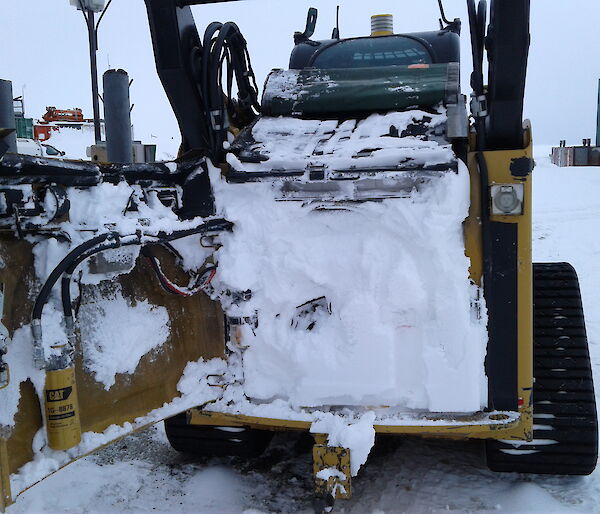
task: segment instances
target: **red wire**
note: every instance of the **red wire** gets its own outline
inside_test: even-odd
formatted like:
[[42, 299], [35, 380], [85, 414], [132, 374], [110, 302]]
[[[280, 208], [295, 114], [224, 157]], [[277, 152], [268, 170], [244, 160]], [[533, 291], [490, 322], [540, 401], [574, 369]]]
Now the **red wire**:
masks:
[[160, 266], [160, 262], [153, 256], [146, 256], [157, 276], [162, 286], [168, 291], [174, 294], [186, 297], [190, 297], [194, 295], [199, 291], [203, 289], [210, 284], [216, 274], [216, 268], [212, 268], [210, 271], [209, 277], [205, 280], [203, 284], [194, 289], [181, 288], [169, 280], [163, 272]]

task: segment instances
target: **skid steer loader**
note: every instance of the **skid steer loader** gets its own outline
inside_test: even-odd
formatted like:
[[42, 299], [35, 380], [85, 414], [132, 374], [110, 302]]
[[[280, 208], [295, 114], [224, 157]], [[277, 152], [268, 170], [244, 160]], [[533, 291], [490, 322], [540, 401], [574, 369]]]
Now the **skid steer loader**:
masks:
[[255, 456], [265, 450], [275, 430], [310, 431], [314, 436], [314, 470], [318, 510], [330, 510], [333, 500], [351, 496], [351, 478], [366, 459], [375, 434], [485, 440], [488, 465], [493, 471], [577, 475], [592, 473], [598, 456], [596, 407], [578, 280], [574, 269], [567, 263], [531, 264], [532, 132], [522, 115], [529, 40], [529, 0], [467, 1], [473, 61], [469, 118], [466, 97], [460, 92], [460, 20], [440, 19], [440, 30], [395, 35], [389, 15], [373, 16], [371, 36], [343, 39], [337, 26], [329, 40], [312, 40], [318, 12], [311, 8], [304, 32], [296, 32], [288, 70], [274, 70], [266, 80], [261, 102], [245, 41], [235, 23], [211, 23], [200, 38], [189, 6], [228, 0], [145, 0], [158, 72], [182, 133], [181, 153], [175, 162], [150, 164], [90, 163], [4, 153], [0, 160], [0, 294], [2, 309], [0, 352], [0, 511], [23, 491], [69, 463], [134, 431], [163, 420], [170, 444], [179, 451], [207, 455]]

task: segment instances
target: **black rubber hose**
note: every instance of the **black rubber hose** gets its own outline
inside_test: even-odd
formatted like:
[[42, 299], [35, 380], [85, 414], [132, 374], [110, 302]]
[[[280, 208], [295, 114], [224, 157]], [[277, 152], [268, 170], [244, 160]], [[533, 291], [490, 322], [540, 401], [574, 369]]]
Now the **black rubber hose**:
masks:
[[195, 235], [200, 233], [214, 231], [231, 231], [233, 227], [233, 223], [223, 219], [213, 219], [215, 220], [210, 220], [203, 224], [195, 228], [171, 232], [172, 233], [159, 232], [157, 235], [149, 237], [154, 237], [160, 241], [156, 242], [168, 242], [183, 238], [191, 235]]
[[486, 161], [483, 152], [479, 151], [476, 154], [477, 164], [479, 169], [481, 185], [481, 215], [482, 235], [483, 257], [484, 291], [488, 288], [491, 282], [492, 262], [492, 253], [491, 248], [492, 244], [489, 224], [490, 222], [490, 208], [489, 185], [488, 170]]
[[109, 232], [97, 236], [81, 244], [68, 253], [54, 269], [42, 287], [36, 299], [32, 313], [32, 320], [40, 320], [43, 308], [47, 302], [53, 287], [62, 275], [77, 258], [95, 246], [102, 243], [111, 237], [116, 238], [120, 236], [115, 232]]
[[203, 100], [205, 112], [205, 122], [207, 125], [207, 131], [209, 135], [209, 142], [213, 153], [216, 146], [216, 136], [212, 125], [211, 110], [212, 107], [210, 97], [210, 85], [209, 80], [219, 71], [211, 69], [211, 64], [212, 44], [215, 33], [219, 32], [223, 26], [220, 22], [212, 22], [206, 29], [203, 40], [201, 71], [201, 95]]
[[[200, 85], [201, 95], [204, 106], [210, 144], [211, 158], [215, 164], [221, 162], [223, 157], [223, 151], [222, 144], [226, 139], [227, 130], [226, 123], [229, 110], [237, 116], [244, 125], [252, 121], [261, 108], [258, 99], [258, 89], [252, 68], [246, 42], [237, 25], [232, 22], [222, 24], [214, 21], [207, 27], [203, 39]], [[238, 90], [238, 98], [237, 103], [231, 96], [232, 84], [234, 74]], [[226, 70], [227, 76], [227, 91], [223, 91], [223, 63], [227, 62]], [[218, 123], [219, 128], [215, 128], [214, 123]]]
[[64, 317], [72, 316], [72, 310], [70, 292], [71, 275], [72, 275], [80, 264], [90, 257], [94, 255], [110, 249], [115, 249], [120, 247], [133, 245], [142, 243], [139, 239], [128, 242], [123, 242], [119, 239], [112, 243], [105, 244], [92, 249], [79, 256], [65, 271], [62, 276], [61, 283], [61, 297]]

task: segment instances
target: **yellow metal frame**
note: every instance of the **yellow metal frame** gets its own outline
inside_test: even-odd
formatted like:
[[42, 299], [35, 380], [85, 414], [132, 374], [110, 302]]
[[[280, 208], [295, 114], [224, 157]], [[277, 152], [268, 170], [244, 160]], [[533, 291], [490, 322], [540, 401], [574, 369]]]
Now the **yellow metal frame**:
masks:
[[[122, 425], [161, 407], [180, 395], [177, 385], [187, 364], [200, 359], [223, 358], [225, 337], [220, 306], [203, 294], [188, 298], [165, 295], [149, 267], [139, 264], [126, 276], [118, 279], [122, 294], [132, 302], [144, 300], [167, 309], [171, 323], [171, 335], [163, 347], [162, 360], [150, 355], [143, 356], [134, 375], [118, 375], [113, 386], [108, 391], [84, 367], [81, 356], [76, 353], [75, 370], [82, 432], [103, 433], [110, 425]], [[20, 397], [13, 427], [0, 426], [0, 513], [24, 491], [11, 489], [10, 476], [34, 459], [32, 443], [37, 431], [44, 426], [43, 419], [44, 407], [41, 403], [30, 380], [18, 384]], [[6, 301], [3, 321], [12, 336], [16, 330], [29, 323], [32, 304], [29, 289], [20, 285], [35, 283], [31, 243], [13, 238], [9, 235], [0, 233], [0, 256], [6, 265], [0, 271], [0, 282], [4, 283]], [[115, 285], [111, 283], [82, 287], [82, 301], [92, 301]], [[186, 275], [178, 276], [179, 271], [171, 255], [160, 254], [169, 274], [181, 281], [185, 280]], [[72, 462], [102, 447], [100, 446], [83, 454], [73, 455]], [[116, 440], [128, 434], [121, 434]]]
[[496, 184], [522, 184], [524, 188], [523, 214], [519, 216], [491, 216], [491, 221], [496, 222], [517, 224], [517, 250], [518, 294], [517, 300], [518, 312], [518, 364], [517, 387], [524, 433], [520, 436], [519, 434], [511, 434], [509, 438], [531, 440], [532, 436], [533, 417], [532, 400], [533, 378], [533, 281], [532, 258], [532, 178], [531, 174], [524, 176], [513, 174], [511, 167], [516, 160], [525, 158], [533, 161], [533, 154], [530, 122], [525, 121], [524, 150], [519, 150], [484, 152], [484, 156], [487, 162], [490, 186]]
[[[375, 424], [374, 428], [377, 433], [403, 435], [412, 435], [435, 438], [464, 439], [472, 438], [485, 439], [501, 439], [512, 438], [524, 439], [523, 432], [523, 416], [510, 417], [504, 414], [488, 415], [484, 413], [478, 413], [458, 424], [456, 416], [448, 415], [430, 415], [431, 424], [425, 421], [421, 424], [401, 425], [389, 425]], [[303, 421], [286, 419], [266, 418], [236, 414], [229, 414], [196, 408], [188, 411], [188, 423], [192, 425], [215, 426], [244, 427], [276, 431], [291, 430], [309, 431], [312, 424], [310, 421]]]
[[[457, 417], [449, 414], [432, 414], [427, 421], [433, 422], [413, 425], [374, 425], [377, 433], [443, 438], [504, 439], [531, 440], [533, 421], [531, 398], [533, 383], [533, 305], [532, 282], [532, 197], [531, 176], [514, 176], [511, 172], [511, 165], [515, 159], [527, 158], [532, 159], [532, 142], [530, 124], [525, 122], [524, 149], [515, 150], [483, 152], [488, 166], [489, 184], [524, 184], [523, 215], [491, 216], [493, 222], [512, 223], [518, 226], [518, 368], [518, 379], [517, 388], [519, 404], [517, 417], [502, 419], [502, 414], [498, 415], [498, 419], [490, 419], [486, 413], [477, 413], [457, 424]], [[270, 430], [309, 430], [311, 423], [307, 421], [255, 417], [238, 414], [213, 412], [208, 405], [206, 409], [198, 408], [188, 411], [189, 424], [211, 426], [242, 426]], [[471, 259], [471, 280], [481, 285], [482, 263], [479, 184], [480, 180], [474, 151], [467, 156], [471, 180], [471, 206], [468, 218], [465, 222], [465, 239], [466, 253]]]
[[[328, 495], [332, 495], [334, 499], [350, 499], [352, 495], [351, 461], [350, 450], [342, 447], [335, 447], [327, 446], [325, 438], [321, 438], [313, 447], [313, 475], [315, 478], [315, 492], [318, 497], [324, 497]], [[339, 476], [335, 477], [330, 477], [326, 480], [317, 477], [318, 473], [327, 469], [334, 469], [343, 475], [343, 479]]]
[[7, 446], [7, 440], [4, 438], [0, 438], [0, 512], [2, 512], [12, 503], [12, 499], [10, 483], [10, 473]]

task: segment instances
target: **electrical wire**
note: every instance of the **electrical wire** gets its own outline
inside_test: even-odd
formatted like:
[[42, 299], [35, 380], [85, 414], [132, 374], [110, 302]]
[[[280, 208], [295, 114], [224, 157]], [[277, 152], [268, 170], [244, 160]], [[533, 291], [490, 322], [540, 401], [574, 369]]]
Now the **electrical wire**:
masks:
[[180, 286], [171, 281], [165, 274], [162, 269], [160, 262], [152, 253], [148, 247], [143, 247], [142, 253], [155, 273], [162, 287], [169, 293], [185, 297], [190, 297], [205, 289], [211, 282], [216, 274], [216, 266], [210, 266], [202, 270], [191, 279], [187, 286]]
[[[151, 236], [138, 234], [125, 238], [121, 238], [109, 243], [87, 250], [76, 257], [64, 271], [61, 283], [61, 298], [63, 310], [63, 314], [65, 318], [72, 317], [72, 305], [70, 293], [70, 284], [72, 275], [80, 264], [90, 257], [94, 255], [110, 249], [116, 249], [124, 246], [139, 245], [143, 245], [149, 243], [155, 243], [166, 244], [170, 241], [184, 238], [195, 234], [218, 230], [231, 230], [233, 224], [224, 220], [212, 220], [196, 228], [178, 231], [169, 234], [161, 233], [155, 236]], [[168, 291], [185, 296], [191, 296], [199, 292], [192, 289], [178, 286], [167, 279], [162, 270], [160, 272], [166, 281], [172, 288]], [[214, 272], [207, 282], [202, 284], [198, 290], [207, 286], [214, 277]]]

